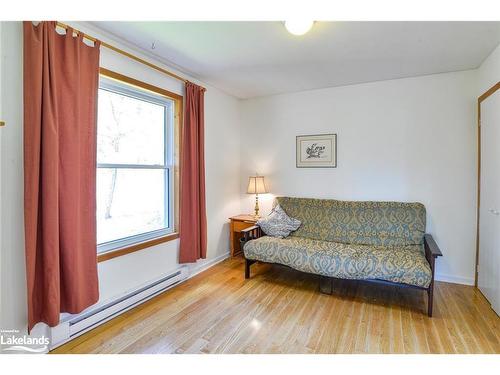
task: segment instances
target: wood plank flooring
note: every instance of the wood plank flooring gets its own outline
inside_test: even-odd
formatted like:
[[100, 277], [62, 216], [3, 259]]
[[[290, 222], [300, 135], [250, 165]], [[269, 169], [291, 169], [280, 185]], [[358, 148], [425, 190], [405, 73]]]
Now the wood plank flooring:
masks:
[[352, 281], [335, 282], [333, 295], [319, 294], [319, 277], [305, 274], [277, 265], [256, 264], [252, 266], [252, 279], [244, 280], [243, 258], [233, 258], [223, 262], [132, 310], [56, 349], [51, 353], [500, 353], [500, 320], [479, 291], [473, 287], [441, 282], [436, 283], [433, 319], [426, 316], [426, 295], [424, 291]]

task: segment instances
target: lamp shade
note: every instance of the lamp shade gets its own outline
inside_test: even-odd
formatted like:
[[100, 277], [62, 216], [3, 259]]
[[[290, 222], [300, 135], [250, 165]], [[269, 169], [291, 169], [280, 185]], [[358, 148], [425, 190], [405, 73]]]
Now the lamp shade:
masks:
[[257, 194], [268, 193], [267, 188], [265, 184], [264, 177], [265, 176], [251, 176], [250, 178], [249, 176], [249, 181], [247, 191], [248, 194]]

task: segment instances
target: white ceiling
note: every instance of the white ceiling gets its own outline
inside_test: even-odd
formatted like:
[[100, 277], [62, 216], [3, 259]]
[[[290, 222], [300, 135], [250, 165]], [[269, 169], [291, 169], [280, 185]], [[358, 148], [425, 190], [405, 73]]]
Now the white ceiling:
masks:
[[[281, 22], [92, 22], [98, 27], [158, 56], [164, 62], [171, 63], [197, 78], [239, 98], [246, 98], [351, 84], [477, 68], [500, 42], [500, 22], [316, 22], [310, 32], [300, 37], [289, 34]], [[153, 41], [156, 49], [150, 49]]]

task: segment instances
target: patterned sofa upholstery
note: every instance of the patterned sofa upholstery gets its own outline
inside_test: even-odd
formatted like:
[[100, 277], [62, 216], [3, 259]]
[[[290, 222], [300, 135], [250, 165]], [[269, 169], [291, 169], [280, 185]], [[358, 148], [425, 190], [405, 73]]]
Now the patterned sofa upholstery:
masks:
[[[277, 197], [276, 201], [288, 215], [301, 221], [302, 225], [288, 237], [283, 239], [266, 236], [248, 236], [243, 248], [246, 261], [257, 261], [282, 264], [303, 272], [311, 273], [333, 278], [384, 281], [413, 286], [431, 291], [433, 283], [434, 257], [442, 255], [432, 239], [432, 250], [424, 240], [426, 221], [426, 209], [421, 203], [381, 202], [357, 202], [320, 199]], [[427, 253], [429, 249], [435, 252], [434, 256]], [[433, 307], [429, 306], [429, 316]]]

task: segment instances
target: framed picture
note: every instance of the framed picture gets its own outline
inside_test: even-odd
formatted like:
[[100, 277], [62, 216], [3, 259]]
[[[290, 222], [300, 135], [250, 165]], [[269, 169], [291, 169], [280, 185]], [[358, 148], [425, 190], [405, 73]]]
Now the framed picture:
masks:
[[296, 168], [337, 168], [337, 134], [322, 134], [320, 135], [302, 135], [296, 137]]

